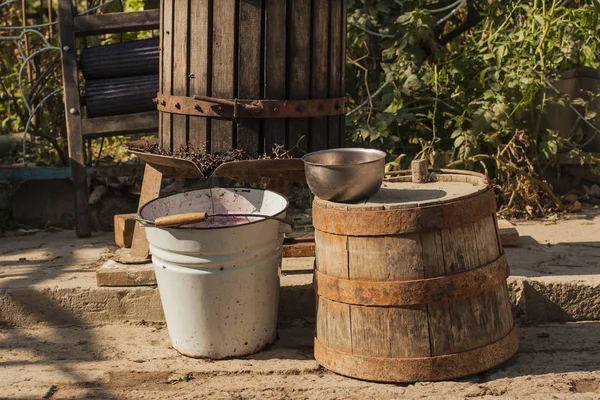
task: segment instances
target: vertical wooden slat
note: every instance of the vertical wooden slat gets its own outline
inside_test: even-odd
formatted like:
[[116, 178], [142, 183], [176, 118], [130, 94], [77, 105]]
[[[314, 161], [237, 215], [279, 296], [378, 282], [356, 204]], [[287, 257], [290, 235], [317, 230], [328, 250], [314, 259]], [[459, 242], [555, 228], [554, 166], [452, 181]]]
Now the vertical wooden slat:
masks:
[[[310, 46], [311, 40], [311, 0], [288, 0], [288, 5], [292, 14], [288, 18], [289, 46], [288, 63], [288, 81], [289, 85], [288, 94], [289, 99], [309, 99], [310, 93], [309, 86], [311, 63], [311, 50]], [[299, 118], [288, 120], [287, 147], [291, 148], [297, 145], [301, 151], [295, 151], [293, 154], [297, 156], [301, 155], [303, 151], [308, 151], [307, 146], [309, 130], [309, 120], [306, 118]]]
[[[329, 44], [330, 0], [313, 0], [312, 35], [312, 45], [311, 92], [311, 99], [325, 99], [328, 95], [328, 66], [331, 61], [329, 57]], [[328, 142], [327, 136], [328, 132], [328, 119], [325, 117], [321, 118], [311, 118], [310, 125], [309, 140], [308, 142], [310, 151], [316, 151], [326, 149]]]
[[[367, 307], [351, 305], [352, 344], [353, 354], [371, 355], [385, 357], [418, 357], [429, 356], [429, 336], [426, 305], [395, 307]], [[349, 279], [364, 281], [399, 281], [423, 279], [423, 253], [420, 235], [416, 233], [396, 236], [370, 237], [348, 237], [349, 269]]]
[[[176, 0], [174, 3], [173, 49], [173, 94], [179, 96], [188, 96], [188, 77], [189, 73], [188, 68], [188, 24], [189, 0]], [[187, 116], [174, 114], [172, 117], [172, 131], [173, 151], [178, 151], [187, 149]]]
[[332, 348], [349, 353], [352, 353], [352, 343], [353, 339], [352, 332], [350, 312], [350, 305], [329, 300], [323, 299], [319, 304], [326, 303], [327, 314], [318, 316], [321, 323], [325, 317], [326, 321], [325, 326], [325, 336], [326, 340]]
[[[208, 77], [209, 47], [209, 24], [210, 4], [209, 0], [191, 0], [190, 11], [189, 30], [190, 34], [189, 61], [189, 95], [208, 95], [209, 75]], [[188, 147], [193, 147], [194, 150], [205, 152], [208, 140], [207, 125], [207, 119], [203, 117], [189, 117]]]
[[[341, 34], [342, 46], [341, 56], [339, 61], [341, 70], [340, 95], [344, 97], [346, 96], [345, 86], [346, 64], [346, 57], [347, 35], [347, 0], [342, 0], [342, 5], [341, 9], [342, 13]], [[340, 118], [340, 140], [342, 146], [347, 146], [348, 142], [345, 130], [345, 116], [342, 115]]]
[[[164, 47], [161, 39], [159, 39], [159, 93], [163, 93], [164, 88], [163, 85], [163, 51]], [[159, 32], [163, 32], [164, 26], [164, 4], [165, 0], [160, 0], [159, 6], [159, 10], [160, 14], [159, 19], [160, 28]], [[158, 128], [159, 126], [159, 142], [162, 147], [162, 135], [163, 119], [164, 113], [159, 111]]]
[[[163, 0], [163, 28], [161, 37], [162, 69], [162, 90], [164, 94], [172, 95], [173, 61], [173, 5], [176, 0]], [[163, 149], [172, 150], [172, 114], [167, 113], [163, 113], [162, 120], [162, 125], [160, 129], [161, 145]]]
[[[217, 98], [234, 99], [235, 63], [236, 7], [236, 0], [214, 0], [213, 5], [213, 26], [212, 55], [212, 96]], [[219, 119], [213, 118], [211, 122], [212, 126], [211, 131], [211, 152], [217, 152], [226, 151], [233, 148], [234, 122], [228, 119]]]
[[348, 279], [348, 254], [347, 243], [348, 237], [326, 233], [316, 230], [315, 233], [315, 241], [316, 243], [315, 250], [317, 261], [317, 267], [320, 272], [339, 278]]
[[[265, 74], [264, 78], [265, 84], [265, 99], [286, 99], [286, 61], [287, 51], [286, 18], [287, 12], [285, 0], [265, 0]], [[273, 149], [277, 146], [285, 146], [286, 142], [286, 122], [282, 119], [269, 119], [264, 122], [265, 150], [266, 154], [271, 154]]]
[[[430, 352], [431, 356], [436, 356], [453, 353], [452, 345], [451, 322], [451, 315], [448, 301], [427, 304], [427, 313], [429, 329], [429, 336]], [[440, 231], [431, 231], [421, 233], [421, 240], [423, 253], [424, 271], [424, 278], [427, 279], [446, 275], [444, 260], [444, 250], [442, 240], [442, 236]]]
[[[501, 285], [497, 287], [471, 297], [461, 298], [450, 303], [453, 349], [458, 352], [465, 351], [482, 346], [503, 337], [512, 327], [512, 315], [506, 313], [507, 308], [504, 303], [505, 297], [503, 292], [506, 288]], [[457, 273], [473, 269], [486, 264], [496, 259], [500, 255], [493, 216], [491, 216], [482, 220], [461, 228], [452, 229], [452, 232], [443, 231], [443, 243], [446, 260], [446, 268], [449, 273]]]
[[[239, 7], [239, 40], [238, 63], [238, 99], [259, 99], [261, 95], [261, 81], [262, 13], [262, 0], [240, 0]], [[251, 157], [259, 157], [260, 121], [255, 119], [243, 119], [238, 121], [237, 130], [237, 147], [245, 150]]]
[[[342, 24], [345, 23], [345, 16], [346, 10], [342, 8], [342, 0], [330, 0], [330, 10], [329, 57], [329, 73], [328, 84], [329, 88], [328, 93], [330, 98], [334, 98], [341, 97], [343, 93], [341, 69], [343, 60], [345, 56], [344, 52], [345, 48], [342, 36]], [[328, 128], [328, 148], [333, 148], [340, 147], [341, 143], [340, 133], [343, 128], [343, 116], [333, 116], [328, 118], [329, 127]]]
[[77, 55], [73, 30], [73, 10], [71, 0], [60, 0], [58, 4], [58, 16], [61, 26], [60, 33], [61, 53], [62, 75], [64, 87], [64, 100], [71, 176], [75, 189], [76, 233], [79, 237], [91, 237], [91, 223], [88, 197], [89, 199], [82, 128], [77, 59]]
[[429, 332], [427, 310], [427, 305], [416, 305], [412, 306], [394, 307], [389, 309], [388, 315], [390, 328], [389, 330], [390, 334], [389, 338], [390, 344], [390, 357], [400, 358], [415, 357], [430, 357]]
[[390, 335], [391, 337], [389, 314], [390, 309], [385, 307], [366, 307], [351, 305], [352, 354], [376, 357], [390, 357]]

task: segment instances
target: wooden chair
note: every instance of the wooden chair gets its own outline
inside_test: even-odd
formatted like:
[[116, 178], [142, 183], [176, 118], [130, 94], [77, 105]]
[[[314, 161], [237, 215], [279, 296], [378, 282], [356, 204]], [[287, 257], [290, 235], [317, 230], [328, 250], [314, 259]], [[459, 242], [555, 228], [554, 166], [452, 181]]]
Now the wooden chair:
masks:
[[116, 13], [92, 15], [78, 15], [73, 0], [58, 0], [58, 9], [62, 62], [62, 73], [64, 89], [64, 100], [71, 174], [75, 189], [76, 232], [79, 237], [89, 237], [91, 233], [91, 223], [88, 199], [89, 193], [85, 165], [84, 138], [100, 137], [146, 133], [154, 133], [158, 131], [158, 111], [152, 111], [120, 115], [111, 115], [93, 118], [85, 118], [80, 91], [80, 73], [78, 55], [75, 38], [106, 34], [159, 29], [160, 11], [156, 10], [126, 13]]

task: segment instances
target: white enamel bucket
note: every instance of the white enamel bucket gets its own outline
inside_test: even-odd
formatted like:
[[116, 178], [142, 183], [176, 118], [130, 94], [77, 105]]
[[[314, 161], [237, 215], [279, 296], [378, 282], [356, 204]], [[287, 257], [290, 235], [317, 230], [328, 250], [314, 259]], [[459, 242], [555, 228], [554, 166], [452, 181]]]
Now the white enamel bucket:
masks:
[[[159, 227], [143, 222], [149, 242], [160, 294], [169, 333], [173, 347], [182, 354], [193, 357], [217, 359], [251, 354], [259, 351], [275, 341], [280, 287], [279, 277], [283, 239], [281, 222], [257, 217], [211, 217], [204, 222], [182, 227]], [[152, 221], [161, 216], [194, 212], [205, 212], [209, 214], [246, 214], [253, 213], [284, 218], [288, 204], [286, 198], [274, 192], [264, 190], [233, 188], [214, 188], [181, 193], [157, 199], [146, 204], [139, 213], [141, 219]]]

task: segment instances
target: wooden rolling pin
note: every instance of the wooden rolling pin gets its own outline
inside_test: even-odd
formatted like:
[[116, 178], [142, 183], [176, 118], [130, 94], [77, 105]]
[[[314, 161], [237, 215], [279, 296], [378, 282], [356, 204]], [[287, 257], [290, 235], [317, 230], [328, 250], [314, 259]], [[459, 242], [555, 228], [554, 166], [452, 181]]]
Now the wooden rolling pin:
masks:
[[192, 224], [206, 221], [209, 215], [205, 212], [192, 212], [194, 213], [177, 214], [165, 216], [157, 218], [154, 222], [155, 226], [159, 227], [170, 226], [176, 226]]

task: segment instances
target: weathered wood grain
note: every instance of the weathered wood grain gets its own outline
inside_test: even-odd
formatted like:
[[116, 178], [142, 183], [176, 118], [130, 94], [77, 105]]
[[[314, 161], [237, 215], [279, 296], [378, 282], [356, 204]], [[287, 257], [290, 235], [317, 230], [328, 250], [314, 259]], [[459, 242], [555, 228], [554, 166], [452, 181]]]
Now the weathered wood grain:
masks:
[[[235, 53], [236, 49], [236, 0], [214, 0], [213, 5], [213, 13], [212, 60], [212, 96], [217, 98], [230, 99], [235, 98], [235, 73], [237, 57]], [[211, 152], [226, 151], [234, 147], [234, 138], [236, 134], [236, 126], [232, 120], [212, 118], [211, 123]]]
[[80, 237], [91, 237], [91, 223], [88, 197], [89, 199], [82, 129], [82, 116], [79, 93], [79, 86], [77, 60], [77, 52], [75, 44], [72, 1], [68, 0], [60, 0], [57, 5], [58, 17], [61, 24], [60, 35], [62, 74], [64, 89], [64, 99], [69, 157], [71, 172], [71, 177], [75, 188], [76, 234]]
[[[188, 46], [189, 42], [189, 27], [188, 22], [189, 10], [189, 1], [174, 0], [173, 47], [173, 61], [172, 65], [173, 71], [173, 87], [172, 94], [179, 96], [188, 96], [188, 81], [189, 71], [188, 56], [189, 50]], [[174, 114], [172, 117], [172, 133], [173, 151], [177, 152], [183, 150], [187, 149], [188, 116]]]
[[[343, 37], [343, 29], [342, 24], [345, 24], [347, 10], [343, 7], [342, 0], [330, 0], [329, 43], [329, 61], [328, 94], [330, 98], [337, 98], [345, 95], [345, 91], [343, 85], [341, 69], [345, 67], [345, 37]], [[344, 132], [344, 123], [343, 116], [333, 116], [328, 118], [328, 148], [333, 148], [340, 147], [341, 143], [341, 137]]]
[[[285, 99], [287, 86], [286, 72], [287, 47], [287, 31], [286, 26], [287, 10], [286, 1], [278, 0], [265, 0], [265, 64], [264, 68], [265, 94], [265, 99]], [[264, 121], [264, 149], [267, 154], [272, 154], [274, 148], [281, 146], [285, 147], [286, 143], [286, 121], [282, 119], [273, 119]]]
[[[263, 0], [240, 0], [239, 7], [239, 44], [238, 67], [238, 99], [261, 99], [262, 66], [263, 32]], [[262, 147], [260, 143], [260, 120], [240, 119], [237, 123], [237, 147], [243, 149], [252, 157], [258, 157]]]
[[[287, 62], [288, 72], [288, 87], [289, 99], [310, 99], [310, 94], [311, 40], [311, 0], [291, 0], [288, 4], [292, 17], [288, 19], [289, 23], [288, 27], [290, 51]], [[305, 118], [297, 118], [288, 120], [287, 145], [288, 148], [299, 147], [292, 153], [297, 156], [308, 150], [309, 119]]]
[[[161, 69], [162, 69], [160, 86], [162, 93], [172, 95], [173, 81], [173, 71], [172, 67], [173, 59], [173, 5], [175, 0], [162, 0], [161, 8], [163, 15], [161, 38]], [[166, 113], [162, 113], [160, 135], [161, 146], [163, 149], [172, 150], [173, 137], [172, 136], [172, 114]]]
[[[190, 24], [189, 67], [190, 71], [189, 80], [189, 92], [190, 96], [199, 95], [208, 95], [210, 83], [209, 68], [209, 52], [210, 46], [209, 41], [211, 36], [212, 28], [209, 24], [210, 7], [210, 0], [192, 0], [190, 7], [191, 18], [195, 22]], [[188, 147], [192, 146], [195, 151], [206, 152], [208, 143], [209, 137], [207, 118], [202, 117], [197, 117], [189, 116]]]
[[[312, 17], [312, 31], [311, 78], [310, 97], [313, 99], [322, 99], [327, 98], [328, 92], [328, 68], [331, 61], [329, 57], [329, 42], [330, 0], [321, 0], [313, 2]], [[316, 151], [326, 149], [328, 145], [328, 121], [326, 117], [321, 118], [312, 118], [310, 122], [310, 131], [308, 143], [309, 151]]]

